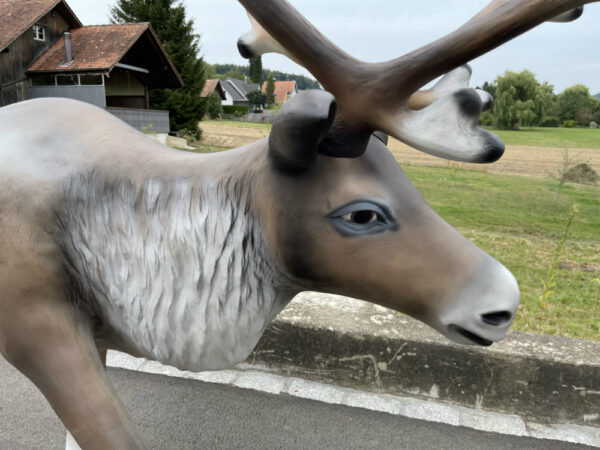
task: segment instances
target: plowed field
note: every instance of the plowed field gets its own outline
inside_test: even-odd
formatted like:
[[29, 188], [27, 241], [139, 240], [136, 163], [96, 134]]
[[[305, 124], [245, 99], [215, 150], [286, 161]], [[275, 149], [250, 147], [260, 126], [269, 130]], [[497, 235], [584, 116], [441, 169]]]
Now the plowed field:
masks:
[[[557, 172], [562, 163], [564, 148], [513, 146], [507, 146], [505, 155], [497, 162], [493, 164], [480, 165], [454, 162], [430, 156], [416, 150], [392, 138], [388, 146], [398, 161], [403, 164], [426, 166], [453, 167], [507, 174], [538, 177], [546, 177]], [[202, 143], [206, 145], [229, 148], [238, 147], [268, 136], [270, 130], [243, 127], [202, 123], [200, 127], [204, 130]], [[600, 172], [600, 149], [585, 149], [577, 148], [568, 150], [569, 159], [574, 162], [588, 162], [596, 172]]]

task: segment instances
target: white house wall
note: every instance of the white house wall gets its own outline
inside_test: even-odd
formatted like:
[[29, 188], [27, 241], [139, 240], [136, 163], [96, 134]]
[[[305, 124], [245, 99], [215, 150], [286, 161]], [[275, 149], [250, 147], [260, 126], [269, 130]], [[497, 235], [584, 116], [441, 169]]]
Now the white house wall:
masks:
[[226, 99], [224, 100], [222, 100], [221, 104], [225, 106], [230, 106], [234, 104], [233, 102], [233, 98], [226, 90], [225, 93]]

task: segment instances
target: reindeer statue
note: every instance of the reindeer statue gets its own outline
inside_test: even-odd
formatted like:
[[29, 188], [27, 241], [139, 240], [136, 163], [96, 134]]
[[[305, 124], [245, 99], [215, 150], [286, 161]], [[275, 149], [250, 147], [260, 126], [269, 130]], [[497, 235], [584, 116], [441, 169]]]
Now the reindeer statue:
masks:
[[[488, 163], [500, 157], [504, 148], [499, 138], [477, 127], [478, 116], [492, 101], [486, 93], [467, 88], [470, 71], [466, 62], [554, 17], [564, 20], [574, 19], [589, 0], [494, 0], [479, 14], [451, 35], [395, 60], [377, 64], [360, 63], [329, 42], [285, 0], [240, 0], [254, 22], [254, 30], [240, 38], [239, 49], [247, 57], [274, 50], [288, 55], [311, 71], [327, 90], [301, 93], [280, 110], [269, 138], [223, 154], [201, 155], [171, 150], [153, 142], [101, 109], [69, 100], [45, 99], [17, 104], [0, 109], [0, 353], [39, 388], [70, 432], [67, 447], [90, 449], [132, 449], [144, 446], [106, 375], [104, 364], [107, 349], [116, 349], [192, 371], [228, 368], [247, 357], [270, 321], [303, 289], [354, 296], [412, 315], [458, 343], [488, 345], [504, 337], [520, 301], [517, 282], [505, 267], [461, 236], [432, 211], [408, 180], [384, 144], [389, 134], [421, 150], [448, 159]], [[416, 91], [445, 72], [449, 73], [431, 90]]]

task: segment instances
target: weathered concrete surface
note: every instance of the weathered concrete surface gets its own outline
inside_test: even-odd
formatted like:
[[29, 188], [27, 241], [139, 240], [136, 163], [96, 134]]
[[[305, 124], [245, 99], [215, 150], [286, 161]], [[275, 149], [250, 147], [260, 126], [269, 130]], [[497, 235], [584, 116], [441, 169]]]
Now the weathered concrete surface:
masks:
[[600, 427], [600, 343], [513, 332], [503, 341], [488, 348], [470, 347], [455, 345], [423, 324], [387, 309], [359, 301], [331, 295], [304, 293], [297, 297], [274, 321], [247, 362], [262, 364], [279, 373], [374, 392], [413, 396], [517, 415], [540, 422], [575, 424]]

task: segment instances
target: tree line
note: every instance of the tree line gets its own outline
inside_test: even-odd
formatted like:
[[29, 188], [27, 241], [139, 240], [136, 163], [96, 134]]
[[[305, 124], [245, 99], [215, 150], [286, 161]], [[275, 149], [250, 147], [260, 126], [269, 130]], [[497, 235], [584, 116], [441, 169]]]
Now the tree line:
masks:
[[260, 84], [268, 79], [271, 73], [276, 81], [296, 81], [299, 90], [316, 89], [322, 88], [318, 82], [308, 77], [302, 75], [286, 73], [286, 72], [268, 70], [261, 67], [260, 76], [256, 77], [256, 72], [251, 73], [251, 64], [245, 66], [232, 64], [215, 64], [213, 65], [207, 64], [207, 75], [208, 79], [225, 79], [229, 77], [243, 80], [246, 77], [256, 83]]
[[555, 127], [561, 126], [566, 127], [597, 127], [600, 122], [600, 100], [591, 94], [587, 86], [579, 84], [570, 87], [558, 94], [554, 94], [554, 87], [546, 82], [540, 83], [532, 72], [525, 70], [520, 72], [507, 71], [491, 83], [487, 82], [480, 88], [492, 94], [495, 100], [493, 108], [483, 113], [480, 120], [482, 125], [489, 126], [494, 126], [501, 129], [518, 129], [522, 127], [542, 126]]

